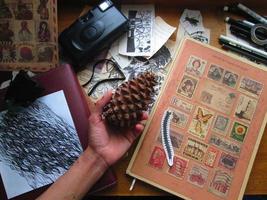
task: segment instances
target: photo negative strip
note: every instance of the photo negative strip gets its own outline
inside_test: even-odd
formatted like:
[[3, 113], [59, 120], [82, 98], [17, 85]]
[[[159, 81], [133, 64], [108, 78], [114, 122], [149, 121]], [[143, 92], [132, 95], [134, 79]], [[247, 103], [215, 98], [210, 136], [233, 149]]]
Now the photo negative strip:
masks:
[[176, 108], [188, 113], [191, 113], [193, 111], [194, 107], [194, 105], [183, 100], [177, 97], [178, 96], [173, 96], [171, 100], [171, 105]]
[[241, 120], [244, 120], [245, 122], [250, 123], [252, 119], [257, 106], [257, 100], [256, 100], [245, 95], [243, 95], [241, 94], [238, 100], [238, 101], [235, 112], [235, 116]]
[[208, 175], [208, 170], [200, 166], [196, 165], [192, 167], [189, 173], [187, 181], [194, 185], [199, 186], [197, 187], [203, 188], [207, 181]]
[[189, 160], [181, 157], [179, 156], [174, 156], [174, 158], [173, 165], [168, 169], [168, 173], [180, 179], [184, 179], [183, 178], [185, 174], [186, 170]]
[[149, 165], [150, 166], [157, 169], [162, 169], [164, 165], [166, 158], [165, 153], [163, 148], [156, 146], [155, 146], [152, 153], [148, 163]]
[[190, 56], [190, 57], [186, 66], [186, 67], [185, 71], [190, 74], [198, 77], [202, 76], [205, 70], [205, 65], [206, 67], [207, 62], [195, 56]]
[[243, 77], [241, 80], [239, 88], [240, 91], [246, 93], [248, 95], [259, 98], [260, 95], [263, 89], [263, 84], [256, 81], [252, 79], [247, 77]]
[[213, 64], [211, 64], [208, 72], [207, 77], [213, 80], [217, 81], [221, 81], [223, 76], [224, 69], [221, 67], [217, 65]]
[[188, 138], [187, 144], [185, 146], [183, 153], [184, 156], [191, 158], [197, 161], [202, 162], [204, 158], [204, 156], [207, 151], [208, 145], [192, 138]]
[[241, 147], [240, 145], [233, 142], [224, 138], [222, 138], [219, 136], [215, 135], [211, 135], [210, 139], [209, 140], [209, 144], [211, 144], [223, 150], [233, 154], [235, 155], [239, 155], [241, 151]]
[[209, 167], [213, 168], [215, 164], [217, 158], [219, 154], [219, 150], [218, 149], [213, 147], [209, 147], [204, 159], [204, 164]]
[[235, 88], [238, 80], [238, 75], [232, 72], [226, 70], [223, 76], [222, 83], [232, 88]]
[[209, 128], [212, 123], [213, 117], [214, 117], [214, 113], [212, 111], [205, 109], [201, 107], [197, 107], [193, 116], [193, 118], [189, 126], [189, 130], [188, 131], [195, 136], [196, 136], [204, 140], [206, 137], [208, 133]]
[[186, 97], [191, 98], [192, 98], [193, 95], [195, 91], [198, 81], [198, 80], [194, 78], [187, 75], [184, 75], [180, 84], [177, 90], [177, 93]]
[[[170, 129], [170, 136], [172, 145], [175, 151], [179, 151], [182, 145], [183, 140], [184, 136], [184, 135], [177, 132], [176, 130]], [[157, 141], [161, 144], [162, 144], [162, 140], [160, 132], [157, 138]]]
[[227, 130], [228, 130], [230, 124], [230, 120], [229, 118], [222, 115], [218, 114], [215, 119], [214, 122], [212, 129], [216, 132], [225, 135], [227, 134]]
[[185, 128], [188, 122], [189, 115], [187, 115], [187, 114], [177, 110], [170, 108], [169, 110], [173, 111], [172, 112], [172, 114], [171, 125], [177, 126], [175, 127]]
[[219, 160], [219, 166], [222, 167], [223, 167], [230, 170], [234, 170], [236, 166], [238, 159], [239, 158], [235, 157], [228, 153], [222, 152], [222, 153]]
[[240, 123], [238, 122], [234, 122], [230, 135], [231, 138], [239, 142], [243, 142], [248, 131], [248, 126]]
[[229, 191], [231, 187], [232, 179], [231, 175], [226, 172], [225, 172], [221, 170], [216, 170], [215, 173], [209, 186], [209, 191], [221, 197], [227, 197]]

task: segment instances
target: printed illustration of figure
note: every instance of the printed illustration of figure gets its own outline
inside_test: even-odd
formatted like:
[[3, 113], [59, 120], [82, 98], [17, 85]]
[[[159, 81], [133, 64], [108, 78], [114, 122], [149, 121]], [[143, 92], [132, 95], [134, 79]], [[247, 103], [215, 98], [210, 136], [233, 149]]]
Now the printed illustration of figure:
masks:
[[38, 7], [37, 12], [40, 16], [40, 19], [44, 20], [48, 20], [49, 18], [49, 11], [47, 7], [48, 0], [40, 0], [40, 3]]
[[196, 76], [201, 76], [203, 74], [205, 65], [205, 62], [200, 60], [200, 59], [191, 56], [189, 60], [189, 62], [186, 67], [186, 72], [190, 73]]
[[212, 79], [217, 81], [221, 79], [223, 71], [223, 69], [213, 65], [210, 67], [210, 69], [208, 73], [208, 77]]
[[223, 79], [223, 83], [231, 87], [235, 87], [237, 80], [237, 75], [230, 72], [226, 72]]
[[22, 47], [19, 52], [20, 57], [21, 57], [20, 61], [23, 62], [28, 62], [33, 60], [33, 53], [31, 48], [27, 47]]
[[0, 46], [0, 62], [14, 62], [16, 58], [16, 54], [15, 45], [11, 43], [7, 43]]
[[21, 20], [31, 20], [33, 17], [33, 15], [32, 11], [28, 8], [26, 3], [22, 3], [24, 2], [21, 0], [19, 0], [17, 6], [17, 10], [15, 11], [15, 15], [16, 19]]
[[20, 41], [28, 41], [32, 40], [32, 34], [29, 29], [28, 26], [28, 25], [27, 21], [22, 21], [21, 24], [21, 29], [19, 31], [18, 36]]
[[12, 14], [9, 8], [6, 4], [4, 0], [0, 0], [0, 19], [3, 18], [12, 18]]
[[5, 22], [5, 23], [0, 24], [0, 41], [10, 42], [14, 41], [12, 39], [13, 35], [14, 37], [14, 33], [11, 29], [10, 31], [9, 24], [10, 26], [9, 22]]
[[195, 87], [195, 85], [193, 81], [187, 78], [185, 78], [182, 83], [180, 88], [178, 89], [178, 93], [181, 93], [183, 95], [191, 98], [193, 94]]
[[50, 32], [48, 28], [48, 23], [44, 21], [43, 21], [41, 22], [40, 22], [38, 34], [38, 38], [40, 42], [48, 42], [50, 39]]
[[42, 47], [44, 48], [40, 48], [38, 51], [38, 62], [51, 62], [53, 58], [53, 49], [49, 47]]

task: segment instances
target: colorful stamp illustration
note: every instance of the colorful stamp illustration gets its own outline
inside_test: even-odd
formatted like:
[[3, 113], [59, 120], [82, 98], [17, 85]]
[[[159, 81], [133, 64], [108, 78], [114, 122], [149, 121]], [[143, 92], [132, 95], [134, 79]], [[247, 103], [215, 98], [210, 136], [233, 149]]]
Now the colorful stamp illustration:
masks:
[[208, 72], [207, 77], [216, 81], [220, 81], [222, 78], [224, 70], [223, 68], [217, 65], [213, 64], [211, 64], [211, 65]]
[[168, 173], [169, 173], [180, 179], [182, 179], [183, 178], [189, 161], [186, 159], [179, 156], [174, 156], [173, 166], [170, 167], [168, 171]]
[[39, 0], [39, 4], [37, 9], [37, 13], [39, 14], [41, 20], [48, 20], [49, 18], [49, 11], [48, 6], [47, 4], [49, 0]]
[[201, 59], [194, 56], [190, 56], [190, 57], [186, 66], [186, 72], [199, 77], [203, 75], [205, 68], [207, 62]]
[[215, 162], [217, 157], [219, 153], [219, 150], [215, 148], [211, 147], [210, 146], [205, 156], [204, 163], [206, 166], [210, 167], [214, 167]]
[[20, 44], [22, 45], [18, 45], [18, 51], [17, 49], [18, 57], [18, 61], [23, 62], [30, 62], [34, 60], [34, 55], [35, 51], [34, 49], [34, 45], [26, 44]]
[[248, 131], [248, 127], [247, 126], [242, 124], [238, 122], [234, 122], [230, 137], [234, 139], [239, 142], [243, 142]]
[[187, 144], [186, 144], [184, 149], [183, 154], [184, 155], [200, 162], [202, 162], [203, 159], [205, 154], [207, 151], [208, 145], [199, 141], [196, 140], [192, 138], [188, 138]]
[[223, 150], [231, 153], [237, 155], [239, 155], [241, 151], [241, 146], [230, 141], [224, 138], [222, 138], [216, 135], [211, 135], [209, 142], [209, 144], [215, 145], [217, 147]]
[[192, 105], [192, 104], [182, 100], [175, 96], [173, 96], [171, 100], [171, 105], [178, 109], [183, 110], [181, 111], [189, 112], [189, 113], [193, 111], [194, 105]]
[[34, 37], [34, 22], [30, 20], [26, 20], [18, 21], [16, 19], [15, 24], [16, 28], [17, 27], [15, 34], [16, 41], [21, 42], [28, 42], [33, 41]]
[[192, 184], [197, 186], [201, 188], [203, 188], [206, 182], [207, 182], [208, 174], [208, 170], [200, 166], [193, 166], [190, 171], [188, 177], [188, 182], [192, 183]]
[[236, 166], [238, 158], [235, 157], [227, 153], [222, 152], [221, 156], [219, 160], [219, 166], [221, 166], [225, 168], [230, 170], [234, 170]]
[[238, 80], [238, 75], [234, 73], [229, 71], [225, 71], [225, 73], [223, 77], [222, 83], [230, 87], [235, 88], [236, 85]]
[[209, 186], [209, 191], [210, 191], [215, 194], [221, 197], [225, 197], [227, 196], [231, 186], [232, 181], [232, 177], [226, 172], [219, 170], [218, 169], [215, 173]]
[[227, 131], [229, 126], [230, 122], [229, 118], [226, 117], [221, 115], [217, 115], [213, 125], [213, 130], [219, 133], [226, 134]]
[[39, 21], [41, 22], [37, 23], [37, 28], [36, 26], [37, 32], [37, 40], [40, 42], [49, 42], [51, 39], [51, 35], [48, 22], [46, 21]]
[[9, 4], [4, 1], [6, 0], [2, 0], [0, 4], [0, 19], [8, 19], [13, 17], [12, 13], [12, 9], [11, 11], [10, 6]]
[[[176, 148], [174, 149], [179, 150], [181, 147], [183, 140], [184, 137], [183, 134], [178, 133], [178, 132], [171, 129], [170, 130], [170, 135], [171, 141], [173, 148]], [[161, 134], [160, 133], [157, 139], [158, 142], [162, 144]]]
[[27, 0], [19, 0], [14, 8], [15, 19], [18, 20], [32, 20], [33, 18], [33, 3], [32, 5], [31, 1]]
[[37, 62], [52, 62], [53, 60], [54, 53], [54, 49], [55, 47], [51, 45], [37, 45]]
[[257, 100], [256, 100], [244, 95], [240, 95], [235, 112], [235, 116], [238, 118], [247, 122], [250, 122], [252, 119], [257, 106]]
[[256, 81], [247, 77], [243, 77], [240, 83], [239, 90], [244, 92], [249, 95], [251, 95], [255, 97], [259, 97], [259, 95], [260, 95], [263, 88], [263, 84]]
[[154, 168], [158, 169], [162, 169], [165, 161], [166, 159], [165, 153], [163, 148], [161, 148], [157, 146], [155, 146], [148, 163], [150, 163], [148, 164]]
[[178, 127], [184, 128], [186, 125], [188, 121], [189, 116], [186, 114], [180, 111], [172, 109], [169, 109], [172, 111], [172, 115], [171, 124]]
[[14, 44], [11, 42], [0, 42], [0, 62], [5, 63], [12, 63], [16, 61], [16, 48], [15, 44]]
[[214, 82], [210, 80], [206, 80], [203, 85], [202, 87], [201, 85], [200, 92], [199, 101], [204, 104], [227, 115], [229, 115], [231, 112], [233, 108], [237, 96], [234, 92], [227, 88], [217, 84]]
[[207, 134], [208, 134], [208, 130], [211, 124], [213, 119], [214, 113], [206, 109], [199, 107], [197, 107], [192, 120], [189, 126], [189, 132], [194, 135], [202, 139], [205, 139]]
[[187, 75], [184, 75], [180, 84], [178, 88], [177, 93], [189, 98], [192, 98], [193, 95], [197, 85], [198, 81], [198, 80], [194, 78]]
[[8, 20], [1, 20], [0, 23], [0, 42], [13, 42], [14, 40], [14, 31], [13, 22], [12, 22]]

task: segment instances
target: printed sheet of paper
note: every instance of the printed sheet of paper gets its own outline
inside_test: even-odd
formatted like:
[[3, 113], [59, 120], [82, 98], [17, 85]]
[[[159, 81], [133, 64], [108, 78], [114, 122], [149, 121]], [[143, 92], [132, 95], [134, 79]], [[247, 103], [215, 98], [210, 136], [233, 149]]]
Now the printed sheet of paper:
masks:
[[178, 28], [176, 39], [178, 42], [178, 43], [182, 40], [187, 36], [197, 40], [201, 42], [209, 44], [210, 40], [210, 30], [204, 27], [202, 20], [202, 16], [199, 10], [193, 10], [185, 9], [180, 19], [180, 22]]
[[0, 70], [17, 70], [24, 69], [34, 71], [46, 71], [58, 65], [58, 46], [57, 41], [58, 33], [57, 28], [57, 0], [1, 0], [0, 5]]
[[[191, 39], [183, 41], [170, 70], [167, 80], [152, 113], [127, 170], [128, 174], [185, 199], [194, 199], [217, 200], [227, 199], [242, 200], [252, 166], [264, 129], [267, 119], [266, 115], [267, 107], [267, 79], [267, 69], [254, 64], [231, 56], [225, 52], [201, 43]], [[165, 110], [172, 110], [173, 116], [170, 127], [171, 133], [171, 141], [174, 147], [174, 163], [172, 167], [168, 166], [160, 136], [161, 119]]]
[[161, 17], [157, 16], [155, 19], [153, 31], [153, 39], [155, 42], [154, 41], [154, 46], [152, 54], [153, 55], [165, 44], [174, 32], [176, 29], [176, 27], [173, 27], [166, 23]]
[[0, 173], [8, 199], [49, 184], [53, 182], [68, 170], [71, 164], [75, 161], [82, 151], [81, 146], [63, 91], [59, 91], [40, 98], [27, 108], [23, 108], [15, 113], [11, 113], [4, 111], [0, 113]]
[[121, 10], [124, 14], [129, 20], [130, 25], [129, 30], [125, 35], [120, 42], [119, 53], [123, 55], [132, 56], [148, 56], [148, 57], [152, 56], [154, 45], [153, 34], [152, 36], [153, 30], [153, 25], [155, 17], [155, 10], [154, 5], [122, 5]]

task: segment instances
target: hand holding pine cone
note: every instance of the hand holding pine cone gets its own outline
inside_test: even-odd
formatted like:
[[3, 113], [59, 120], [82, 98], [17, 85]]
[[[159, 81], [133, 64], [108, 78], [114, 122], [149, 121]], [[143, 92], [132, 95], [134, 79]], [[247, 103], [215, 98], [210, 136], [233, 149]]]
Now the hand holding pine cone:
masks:
[[111, 99], [110, 102], [105, 105], [102, 115], [111, 125], [123, 128], [124, 127], [129, 127], [135, 124], [140, 121], [142, 116], [142, 112], [147, 110], [150, 103], [152, 103], [153, 97], [155, 92], [154, 87], [157, 83], [155, 74], [151, 72], [145, 72], [133, 79], [120, 85], [116, 90]]

